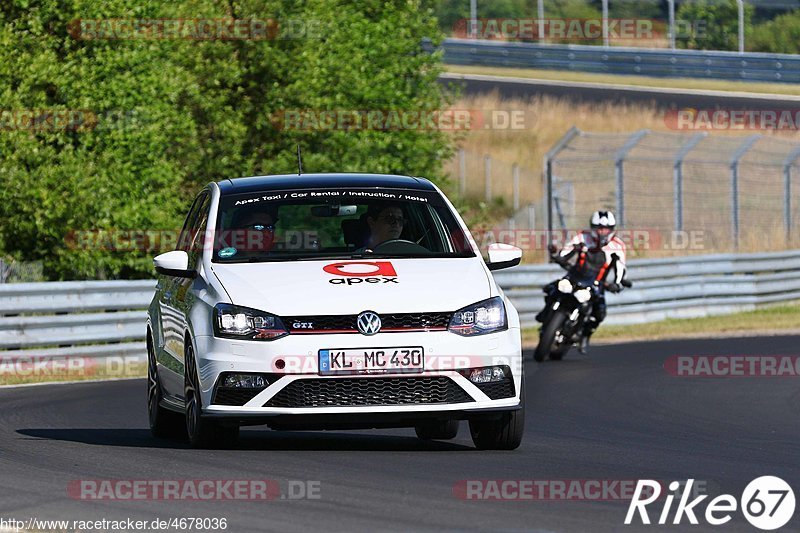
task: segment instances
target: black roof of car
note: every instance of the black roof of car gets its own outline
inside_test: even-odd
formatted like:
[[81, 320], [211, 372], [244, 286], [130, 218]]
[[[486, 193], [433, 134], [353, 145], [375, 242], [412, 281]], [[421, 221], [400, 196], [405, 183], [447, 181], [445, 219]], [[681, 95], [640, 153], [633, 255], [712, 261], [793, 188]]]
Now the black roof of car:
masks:
[[257, 192], [271, 190], [329, 188], [394, 188], [435, 191], [433, 184], [428, 179], [406, 176], [378, 174], [329, 173], [331, 174], [294, 174], [246, 177], [222, 180], [218, 182], [222, 195]]

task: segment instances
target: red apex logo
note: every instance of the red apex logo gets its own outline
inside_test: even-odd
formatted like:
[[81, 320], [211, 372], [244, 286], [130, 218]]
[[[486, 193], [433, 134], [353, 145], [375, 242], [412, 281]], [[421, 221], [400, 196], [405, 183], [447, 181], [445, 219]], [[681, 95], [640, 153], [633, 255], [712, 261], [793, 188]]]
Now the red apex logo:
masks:
[[377, 262], [345, 262], [330, 264], [323, 267], [324, 271], [330, 274], [341, 276], [354, 277], [385, 276], [396, 277], [397, 274], [391, 262], [385, 261]]

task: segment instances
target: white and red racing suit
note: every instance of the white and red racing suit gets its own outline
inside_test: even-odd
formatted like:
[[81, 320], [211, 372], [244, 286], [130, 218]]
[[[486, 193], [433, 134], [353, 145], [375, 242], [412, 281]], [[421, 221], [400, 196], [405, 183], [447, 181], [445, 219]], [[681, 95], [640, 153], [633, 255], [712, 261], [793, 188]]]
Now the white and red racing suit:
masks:
[[[618, 292], [621, 288], [621, 284], [626, 272], [626, 244], [614, 235], [604, 246], [600, 246], [590, 231], [584, 231], [576, 236], [567, 243], [557, 255], [553, 256], [553, 260], [566, 267], [574, 256], [575, 260], [569, 268], [570, 274], [581, 278], [596, 281], [598, 287], [597, 298], [593, 306], [591, 319], [587, 322], [584, 333], [588, 338], [604, 319], [606, 315], [606, 305], [604, 292], [607, 287], [614, 292]], [[606, 286], [606, 281], [613, 270], [613, 276]], [[550, 304], [549, 293], [546, 299], [546, 306]]]

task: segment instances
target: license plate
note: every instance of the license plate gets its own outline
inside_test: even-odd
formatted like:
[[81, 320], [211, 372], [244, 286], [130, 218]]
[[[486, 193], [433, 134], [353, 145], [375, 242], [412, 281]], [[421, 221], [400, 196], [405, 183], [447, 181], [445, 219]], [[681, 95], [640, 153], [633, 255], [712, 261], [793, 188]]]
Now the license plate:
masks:
[[319, 351], [319, 368], [320, 374], [369, 373], [413, 372], [422, 372], [424, 365], [424, 355], [422, 347], [401, 347], [397, 348], [355, 349], [328, 349]]

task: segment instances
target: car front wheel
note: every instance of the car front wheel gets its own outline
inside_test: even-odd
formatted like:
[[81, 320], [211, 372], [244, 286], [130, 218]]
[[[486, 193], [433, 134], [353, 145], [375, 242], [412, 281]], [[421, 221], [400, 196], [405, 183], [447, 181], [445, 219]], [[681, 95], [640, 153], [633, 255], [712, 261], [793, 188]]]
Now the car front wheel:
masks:
[[523, 379], [521, 383], [520, 406], [519, 410], [503, 412], [499, 418], [470, 420], [469, 424], [471, 436], [474, 444], [478, 449], [487, 450], [512, 450], [518, 448], [521, 443], [524, 431], [525, 403], [525, 384]]
[[224, 425], [219, 422], [211, 420], [202, 416], [202, 403], [195, 357], [191, 344], [187, 341], [185, 356], [185, 383], [184, 387], [186, 428], [189, 440], [192, 446], [196, 448], [226, 448], [234, 446], [238, 439], [239, 431], [239, 425]]

